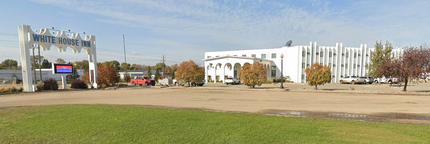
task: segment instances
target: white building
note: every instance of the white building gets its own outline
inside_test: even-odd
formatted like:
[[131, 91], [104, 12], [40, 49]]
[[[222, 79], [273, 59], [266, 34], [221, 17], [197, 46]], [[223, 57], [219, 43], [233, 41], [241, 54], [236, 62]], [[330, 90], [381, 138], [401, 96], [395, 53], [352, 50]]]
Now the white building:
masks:
[[[368, 71], [365, 66], [366, 64], [370, 62], [370, 54], [375, 48], [369, 48], [365, 45], [361, 44], [360, 47], [345, 47], [340, 43], [336, 43], [336, 46], [317, 46], [316, 42], [310, 42], [310, 45], [304, 46], [289, 46], [278, 48], [248, 50], [205, 52], [205, 60], [204, 58], [206, 76], [205, 77], [206, 82], [210, 80], [214, 81], [221, 80], [224, 82], [227, 77], [238, 77], [237, 74], [242, 66], [247, 63], [251, 64], [255, 62], [259, 62], [265, 65], [267, 70], [267, 76], [268, 80], [277, 79], [281, 78], [281, 54], [284, 54], [283, 63], [283, 75], [288, 76], [296, 83], [306, 83], [305, 77], [306, 79], [305, 69], [316, 62], [329, 66], [331, 68], [332, 76], [332, 82], [339, 82], [340, 78], [346, 76], [367, 76]], [[399, 57], [403, 51], [400, 47], [392, 50], [392, 57]]]

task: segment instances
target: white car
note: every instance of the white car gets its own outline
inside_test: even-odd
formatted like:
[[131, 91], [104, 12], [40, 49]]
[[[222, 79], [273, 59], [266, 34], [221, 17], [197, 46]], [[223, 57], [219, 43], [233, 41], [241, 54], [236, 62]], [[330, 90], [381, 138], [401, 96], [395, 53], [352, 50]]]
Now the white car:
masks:
[[225, 82], [227, 85], [230, 84], [240, 84], [240, 80], [237, 78], [227, 78], [225, 81]]

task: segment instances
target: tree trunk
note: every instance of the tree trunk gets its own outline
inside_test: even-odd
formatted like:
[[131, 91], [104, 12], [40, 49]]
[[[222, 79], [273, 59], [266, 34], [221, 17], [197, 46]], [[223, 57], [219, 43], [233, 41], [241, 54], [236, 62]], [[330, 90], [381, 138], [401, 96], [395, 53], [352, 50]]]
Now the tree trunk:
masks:
[[405, 81], [404, 87], [403, 91], [406, 91], [407, 86], [408, 82], [408, 78], [406, 76]]
[[254, 88], [255, 88], [255, 84], [254, 86], [251, 87]]
[[317, 88], [317, 85], [315, 85], [315, 90], [319, 90]]

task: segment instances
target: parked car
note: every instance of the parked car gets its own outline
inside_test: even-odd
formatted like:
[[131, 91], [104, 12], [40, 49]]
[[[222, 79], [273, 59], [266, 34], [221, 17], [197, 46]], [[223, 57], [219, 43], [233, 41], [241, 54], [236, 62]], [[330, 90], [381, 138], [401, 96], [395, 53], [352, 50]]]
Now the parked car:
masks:
[[358, 77], [354, 76], [346, 76], [340, 79], [340, 83], [343, 84], [347, 83], [356, 84], [360, 83], [362, 84], [366, 83], [365, 80], [365, 78]]
[[374, 78], [370, 77], [361, 77], [359, 78], [364, 78], [365, 79], [365, 83], [372, 84], [374, 82]]
[[240, 80], [237, 78], [227, 78], [225, 81], [225, 82], [227, 85], [230, 84], [240, 84]]
[[394, 84], [392, 83], [396, 84], [399, 83], [399, 78], [395, 78], [391, 77], [389, 78], [383, 77], [381, 78], [375, 78], [374, 81], [376, 83], [383, 83]]
[[134, 85], [140, 85], [140, 86], [144, 84], [147, 86], [151, 85], [154, 86], [155, 84], [155, 80], [153, 79], [148, 78], [150, 77], [138, 76], [136, 77], [135, 77], [132, 79], [130, 79], [130, 83]]
[[205, 84], [205, 80], [202, 80], [202, 81], [198, 83], [192, 82], [191, 85], [194, 86], [203, 86]]

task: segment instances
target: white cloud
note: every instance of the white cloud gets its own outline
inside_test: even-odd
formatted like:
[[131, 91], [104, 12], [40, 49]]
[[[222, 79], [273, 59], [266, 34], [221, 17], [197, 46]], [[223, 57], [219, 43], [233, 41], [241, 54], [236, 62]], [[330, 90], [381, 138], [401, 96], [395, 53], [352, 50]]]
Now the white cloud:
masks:
[[[176, 56], [179, 61], [188, 59], [201, 60], [205, 51], [277, 47], [283, 46], [287, 40], [293, 39], [293, 45], [308, 45], [310, 41], [315, 41], [319, 44], [332, 46], [338, 42], [344, 43], [344, 46], [358, 46], [363, 43], [372, 46], [376, 40], [390, 40], [396, 46], [413, 44], [418, 45], [430, 38], [429, 34], [430, 28], [427, 26], [430, 14], [426, 8], [430, 5], [430, 1], [418, 1], [414, 2], [404, 1], [368, 1], [346, 2], [340, 6], [336, 3], [320, 0], [310, 0], [296, 3], [305, 3], [301, 6], [293, 5], [291, 1], [239, 1], [218, 1], [184, 0], [173, 1], [167, 0], [122, 0], [118, 1], [106, 0], [81, 1], [77, 0], [33, 0], [39, 3], [51, 5], [85, 13], [99, 15], [98, 21], [110, 24], [129, 26], [136, 29], [145, 28], [150, 32], [161, 36], [154, 38], [150, 38], [146, 40], [159, 55], [165, 53]], [[132, 50], [137, 51], [137, 48]]]

